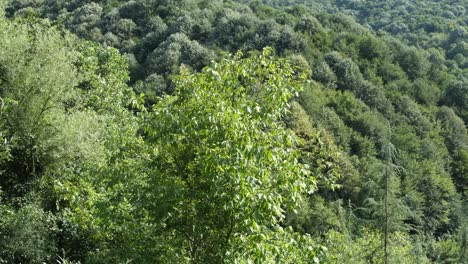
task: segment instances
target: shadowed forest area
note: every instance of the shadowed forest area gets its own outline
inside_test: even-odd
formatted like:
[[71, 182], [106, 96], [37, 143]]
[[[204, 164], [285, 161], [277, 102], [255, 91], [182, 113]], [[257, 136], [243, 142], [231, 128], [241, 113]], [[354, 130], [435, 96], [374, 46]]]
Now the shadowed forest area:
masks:
[[464, 264], [468, 257], [468, 4], [465, 0], [262, 0], [95, 0], [0, 0], [0, 263], [352, 263], [449, 263]]

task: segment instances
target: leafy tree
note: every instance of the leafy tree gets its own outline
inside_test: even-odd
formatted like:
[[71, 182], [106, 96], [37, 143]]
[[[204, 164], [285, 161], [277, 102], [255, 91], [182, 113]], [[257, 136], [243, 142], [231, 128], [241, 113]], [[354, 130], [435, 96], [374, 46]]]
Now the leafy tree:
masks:
[[369, 35], [364, 37], [360, 40], [358, 45], [361, 56], [369, 60], [382, 60], [387, 56], [384, 42], [372, 36]]
[[407, 47], [403, 46], [399, 52], [396, 57], [398, 63], [406, 73], [410, 79], [414, 80], [420, 77], [425, 76], [428, 70], [429, 65], [427, 60], [424, 54], [423, 54], [414, 47]]
[[466, 127], [462, 119], [456, 115], [454, 111], [450, 108], [444, 106], [440, 108], [439, 112], [437, 114], [438, 119], [441, 121], [443, 129], [443, 136], [445, 137], [446, 141], [447, 148], [451, 151], [461, 148], [466, 148], [468, 143], [468, 139]]
[[108, 143], [113, 132], [123, 130], [128, 127], [123, 116], [131, 115], [127, 108], [135, 99], [131, 91], [125, 84], [128, 80], [125, 64], [126, 60], [113, 49], [101, 47], [80, 41], [68, 34], [50, 26], [47, 22], [33, 19], [28, 20], [10, 21], [0, 18], [0, 31], [5, 38], [0, 39], [0, 47], [5, 53], [0, 54], [1, 79], [0, 84], [3, 101], [1, 112], [2, 135], [6, 138], [2, 145], [2, 157], [0, 165], [0, 212], [5, 215], [0, 224], [0, 261], [10, 263], [32, 263], [55, 262], [56, 257], [62, 250], [81, 257], [85, 256], [88, 243], [83, 242], [86, 233], [68, 218], [65, 212], [67, 205], [54, 187], [63, 183], [65, 178], [76, 173], [104, 167], [110, 150]]
[[312, 77], [316, 80], [322, 83], [328, 88], [336, 88], [337, 77], [326, 62], [322, 62], [315, 67], [314, 68], [313, 75]]
[[150, 72], [153, 72], [166, 75], [173, 73], [177, 73], [181, 63], [191, 66], [195, 69], [201, 69], [202, 66], [207, 64], [208, 62], [213, 56], [212, 52], [202, 46], [196, 41], [191, 41], [185, 34], [177, 33], [170, 36], [151, 53], [147, 61]]
[[440, 91], [437, 86], [433, 85], [426, 81], [421, 79], [418, 79], [414, 81], [414, 86], [413, 90], [415, 94], [415, 98], [421, 103], [430, 104], [435, 104], [439, 101], [440, 97]]
[[468, 194], [467, 192], [468, 190], [468, 153], [468, 149], [459, 149], [454, 153], [453, 160], [451, 164], [452, 171], [451, 172], [454, 182], [459, 192], [466, 198]]
[[0, 211], [2, 218], [0, 221], [0, 261], [4, 263], [14, 262], [19, 263], [25, 262], [34, 263], [40, 263], [44, 261], [51, 261], [56, 253], [55, 248], [52, 229], [56, 228], [53, 215], [44, 211], [36, 205], [31, 204], [22, 207], [16, 210], [4, 204], [0, 204]]
[[313, 35], [323, 30], [322, 26], [318, 20], [314, 17], [309, 15], [304, 15], [306, 16], [301, 17], [297, 23], [295, 27], [296, 30], [299, 31], [306, 33], [310, 35]]
[[146, 8], [146, 7], [142, 1], [126, 1], [123, 5], [119, 7], [119, 13], [122, 18], [129, 19], [139, 22], [141, 21], [143, 22], [147, 15]]
[[[314, 190], [314, 179], [303, 174], [304, 168], [297, 162], [297, 153], [294, 146], [296, 140], [280, 121], [281, 116], [285, 113], [288, 101], [298, 89], [292, 70], [287, 62], [269, 57], [271, 50], [266, 49], [262, 55], [243, 59], [240, 53], [231, 58], [227, 58], [198, 74], [184, 73], [178, 80], [175, 94], [157, 105], [151, 117], [151, 125], [146, 129], [151, 139], [155, 141], [159, 153], [154, 158], [158, 164], [158, 177], [168, 191], [162, 191], [161, 202], [173, 201], [174, 205], [169, 211], [154, 215], [154, 219], [166, 219], [169, 244], [179, 245], [177, 251], [195, 261], [250, 260], [269, 262], [274, 260], [291, 261], [286, 258], [290, 253], [277, 246], [282, 245], [286, 250], [289, 242], [280, 240], [269, 246], [275, 235], [284, 216], [283, 206], [296, 206], [302, 192]], [[306, 255], [296, 255], [295, 261], [306, 261]]]
[[467, 89], [468, 85], [468, 79], [463, 78], [465, 79], [457, 80], [453, 80], [448, 86], [446, 92], [446, 100], [449, 104], [457, 106], [461, 108], [462, 109], [467, 109], [468, 107], [468, 93]]
[[407, 96], [404, 96], [399, 99], [397, 105], [397, 109], [405, 116], [403, 117], [408, 119], [408, 124], [413, 125], [418, 135], [423, 136], [427, 134], [431, 128], [429, 121], [423, 114], [420, 110], [419, 106]]
[[101, 6], [95, 2], [91, 2], [80, 7], [71, 12], [67, 18], [66, 25], [72, 28], [79, 35], [84, 37], [89, 35], [89, 30], [97, 26], [100, 21], [103, 10]]
[[135, 84], [135, 88], [136, 92], [140, 94], [144, 94], [147, 103], [149, 104], [153, 104], [157, 102], [158, 100], [157, 98], [162, 96], [166, 93], [168, 92], [168, 88], [163, 76], [156, 74], [151, 74], [146, 78], [144, 82], [140, 81], [139, 81]]
[[456, 192], [455, 187], [449, 175], [439, 166], [429, 161], [424, 161], [422, 165], [411, 170], [414, 172], [412, 181], [415, 181], [415, 188], [421, 194], [423, 198], [421, 201], [424, 218], [422, 228], [423, 231], [429, 234], [435, 234], [440, 235], [451, 232], [459, 219], [460, 201], [458, 194]]
[[351, 59], [347, 59], [337, 52], [333, 52], [325, 55], [325, 61], [331, 68], [336, 75], [338, 79], [337, 84], [338, 89], [345, 90], [349, 90], [354, 91], [362, 83], [363, 79], [358, 67]]
[[225, 47], [228, 51], [239, 48], [241, 43], [246, 42], [249, 38], [253, 37], [252, 32], [258, 22], [258, 19], [250, 13], [242, 14], [238, 12], [233, 10], [227, 9], [223, 13], [215, 22], [216, 26], [213, 31], [213, 36], [219, 43], [221, 47]]
[[[4, 109], [6, 131], [10, 131], [9, 137], [15, 139], [16, 143], [11, 149], [11, 158], [1, 166], [6, 170], [0, 177], [2, 189], [7, 191], [10, 196], [24, 195], [34, 184], [43, 171], [45, 165], [55, 160], [49, 151], [57, 147], [48, 139], [55, 133], [57, 124], [55, 120], [63, 114], [61, 107], [63, 103], [69, 99], [72, 94], [70, 88], [77, 84], [73, 67], [70, 62], [73, 58], [74, 54], [64, 49], [65, 43], [59, 36], [57, 32], [51, 33], [44, 27], [32, 23], [12, 24], [2, 19], [0, 26], [5, 38], [0, 43], [1, 48], [5, 51], [0, 59], [2, 72], [1, 91], [4, 98], [11, 102], [10, 107]], [[41, 67], [42, 71], [37, 68]]]
[[[373, 232], [367, 229], [361, 229], [359, 236], [354, 239], [348, 235], [336, 231], [332, 231], [328, 233], [325, 239], [325, 244], [330, 253], [330, 257], [325, 259], [325, 263], [343, 263], [347, 262], [358, 263], [383, 263], [382, 245], [380, 239], [382, 235], [378, 232]], [[418, 254], [414, 254], [415, 250], [412, 244], [411, 238], [403, 233], [399, 232], [392, 235], [390, 239], [392, 242], [390, 246], [395, 253], [390, 256], [389, 263], [431, 263], [425, 256]]]

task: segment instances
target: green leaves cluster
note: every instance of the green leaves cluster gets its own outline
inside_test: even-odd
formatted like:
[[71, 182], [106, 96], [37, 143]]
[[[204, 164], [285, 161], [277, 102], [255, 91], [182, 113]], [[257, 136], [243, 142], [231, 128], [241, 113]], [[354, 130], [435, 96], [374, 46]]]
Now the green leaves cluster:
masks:
[[286, 61], [273, 59], [269, 48], [261, 54], [254, 54], [245, 59], [241, 53], [224, 59], [199, 73], [184, 72], [176, 81], [176, 90], [173, 95], [164, 98], [149, 116], [149, 124], [145, 130], [150, 140], [155, 146], [155, 172], [160, 191], [157, 200], [161, 203], [173, 201], [173, 207], [162, 215], [154, 215], [154, 219], [165, 218], [165, 224], [179, 234], [175, 239], [191, 260], [198, 262], [219, 262], [224, 259], [267, 262], [286, 258], [281, 247], [285, 241], [273, 247], [268, 244], [273, 240], [282, 239], [273, 237], [286, 235], [275, 231], [284, 218], [285, 208], [294, 208], [304, 192], [313, 190], [317, 184], [308, 176], [305, 168], [297, 161], [298, 153], [295, 149], [296, 139], [280, 120], [286, 113], [289, 101], [299, 90], [299, 85], [303, 78], [300, 73], [295, 72]]

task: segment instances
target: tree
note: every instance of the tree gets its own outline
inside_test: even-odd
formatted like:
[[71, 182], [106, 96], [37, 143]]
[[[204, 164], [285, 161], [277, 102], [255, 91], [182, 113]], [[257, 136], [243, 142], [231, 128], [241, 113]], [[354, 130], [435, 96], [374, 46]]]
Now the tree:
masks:
[[[0, 74], [0, 88], [2, 99], [0, 119], [2, 142], [0, 153], [0, 213], [3, 217], [0, 221], [0, 262], [13, 263], [31, 263], [56, 262], [57, 256], [62, 251], [81, 257], [85, 256], [89, 239], [83, 230], [69, 213], [70, 207], [65, 198], [63, 184], [80, 177], [98, 168], [103, 170], [110, 154], [118, 144], [109, 144], [121, 140], [122, 132], [130, 129], [134, 124], [129, 117], [133, 114], [127, 109], [135, 98], [126, 84], [128, 77], [125, 66], [126, 61], [115, 49], [100, 47], [94, 44], [80, 41], [72, 35], [51, 26], [49, 22], [36, 19], [7, 20], [0, 17], [0, 32], [4, 38], [0, 39]], [[133, 139], [127, 133], [126, 138]]]
[[442, 130], [442, 135], [445, 137], [447, 148], [452, 152], [460, 148], [466, 148], [468, 145], [468, 136], [466, 127], [462, 119], [456, 115], [456, 114], [450, 107], [442, 106], [437, 114], [437, 118], [441, 121], [443, 132]]
[[322, 61], [322, 62], [314, 67], [313, 74], [312, 78], [322, 83], [323, 83], [326, 88], [336, 88], [337, 77], [326, 62]]
[[147, 17], [147, 11], [146, 7], [141, 1], [137, 1], [131, 0], [132, 1], [128, 1], [124, 2], [122, 6], [120, 6], [119, 11], [121, 17], [126, 19], [130, 19], [134, 21], [141, 21]]
[[436, 104], [439, 100], [440, 96], [440, 91], [438, 87], [434, 85], [432, 85], [427, 81], [423, 79], [416, 79], [414, 82], [413, 86], [413, 90], [415, 94], [415, 98], [421, 103], [428, 104], [428, 105], [432, 104]]
[[76, 9], [67, 17], [67, 21], [64, 23], [71, 29], [80, 36], [85, 37], [89, 35], [89, 29], [96, 27], [98, 22], [101, 20], [103, 9], [100, 5], [94, 2], [91, 2], [80, 7]]
[[295, 30], [306, 33], [310, 35], [313, 35], [323, 31], [323, 28], [319, 21], [314, 17], [310, 15], [306, 15], [301, 17], [295, 26]]
[[[150, 123], [146, 129], [149, 139], [155, 143], [156, 152], [153, 158], [156, 164], [155, 181], [151, 187], [159, 190], [156, 195], [148, 200], [158, 203], [172, 204], [166, 210], [152, 215], [153, 219], [162, 219], [166, 228], [162, 230], [164, 236], [174, 248], [175, 252], [196, 262], [245, 261], [271, 262], [276, 261], [300, 263], [306, 261], [306, 255], [291, 255], [289, 242], [280, 239], [274, 243], [273, 237], [284, 235], [280, 224], [284, 218], [284, 208], [295, 207], [303, 192], [314, 190], [315, 180], [305, 174], [305, 168], [298, 163], [298, 153], [295, 149], [296, 139], [282, 124], [281, 117], [286, 113], [288, 102], [299, 88], [300, 76], [296, 76], [287, 62], [271, 58], [271, 49], [265, 49], [261, 55], [242, 59], [242, 53], [226, 58], [197, 74], [184, 73], [177, 80], [175, 93], [157, 105], [150, 117]], [[305, 254], [300, 246], [293, 250]]]
[[361, 56], [365, 58], [370, 61], [375, 60], [373, 59], [380, 61], [385, 59], [383, 58], [387, 56], [386, 48], [384, 42], [370, 35], [368, 35], [359, 40], [358, 46]]
[[428, 120], [423, 114], [420, 109], [419, 105], [406, 96], [402, 96], [404, 97], [399, 98], [397, 105], [397, 110], [402, 113], [404, 117], [408, 119], [408, 124], [413, 126], [418, 135], [423, 136], [427, 134], [431, 128]]
[[414, 187], [421, 197], [420, 204], [417, 208], [423, 212], [423, 217], [422, 226], [417, 226], [427, 234], [441, 236], [448, 233], [454, 232], [460, 219], [460, 214], [461, 206], [460, 195], [458, 194], [450, 176], [441, 166], [429, 160], [425, 160], [419, 165], [411, 164], [413, 167], [410, 172], [412, 175], [408, 180], [414, 183]]
[[459, 80], [454, 80], [450, 82], [447, 88], [445, 98], [446, 96], [446, 100], [450, 105], [454, 105], [462, 109], [468, 109], [468, 79], [464, 78], [463, 78]]
[[189, 15], [188, 13], [180, 17], [171, 24], [169, 30], [169, 34], [182, 33], [188, 36], [193, 39], [198, 40], [205, 40], [212, 31], [212, 22], [210, 21], [212, 14], [207, 10], [199, 11], [201, 10], [192, 10]]
[[241, 44], [249, 40], [249, 38], [253, 37], [253, 31], [258, 23], [258, 19], [250, 13], [242, 14], [236, 11], [226, 9], [218, 19], [215, 23], [216, 26], [212, 34], [221, 47], [226, 47], [227, 51], [240, 48]]
[[[56, 147], [49, 140], [56, 132], [56, 118], [64, 114], [61, 105], [71, 97], [71, 89], [77, 82], [73, 67], [70, 62], [75, 55], [65, 49], [65, 40], [61, 39], [58, 32], [50, 32], [46, 26], [42, 26], [33, 22], [25, 23], [9, 23], [2, 19], [0, 23], [0, 30], [5, 37], [0, 42], [0, 46], [3, 51], [0, 58], [0, 69], [2, 69], [1, 92], [3, 98], [10, 102], [10, 106], [4, 109], [6, 131], [11, 132], [8, 136], [16, 141], [15, 145], [11, 148], [11, 158], [2, 165], [4, 171], [0, 176], [2, 189], [14, 197], [18, 195], [22, 196], [30, 190], [31, 184], [41, 176], [45, 165], [54, 160], [49, 151]], [[48, 65], [43, 67], [39, 65]]]
[[399, 52], [396, 56], [398, 64], [402, 67], [407, 74], [410, 79], [414, 80], [421, 77], [424, 77], [429, 69], [429, 64], [427, 59], [425, 55], [419, 50], [414, 47], [410, 47], [402, 46]]
[[171, 35], [150, 54], [147, 62], [149, 67], [150, 73], [157, 73], [166, 75], [178, 72], [180, 64], [185, 64], [198, 70], [209, 63], [209, 62], [214, 56], [212, 52], [201, 45], [196, 41], [192, 41], [185, 35], [181, 33], [177, 33]]
[[362, 84], [363, 80], [362, 74], [360, 73], [359, 68], [351, 59], [345, 58], [338, 52], [332, 52], [325, 55], [325, 60], [326, 62], [336, 75], [337, 79], [337, 88], [341, 90], [348, 90], [355, 91]]
[[399, 188], [398, 180], [395, 184], [394, 176], [395, 178], [395, 173], [401, 170], [395, 163], [397, 159], [397, 150], [394, 145], [390, 142], [386, 142], [382, 147], [381, 156], [382, 154], [384, 162], [382, 174], [383, 174], [384, 189], [385, 189], [383, 200], [384, 200], [384, 211], [383, 218], [384, 222], [382, 225], [383, 232], [384, 252], [384, 263], [387, 264], [390, 256], [391, 252], [389, 248], [389, 234], [393, 231], [391, 227], [396, 225], [399, 221], [401, 225], [401, 219], [397, 219], [395, 216], [396, 206], [398, 190], [394, 190]]
[[451, 173], [454, 183], [458, 190], [458, 192], [462, 194], [465, 199], [468, 195], [468, 149], [460, 149], [456, 150], [453, 157], [453, 161], [451, 163]]

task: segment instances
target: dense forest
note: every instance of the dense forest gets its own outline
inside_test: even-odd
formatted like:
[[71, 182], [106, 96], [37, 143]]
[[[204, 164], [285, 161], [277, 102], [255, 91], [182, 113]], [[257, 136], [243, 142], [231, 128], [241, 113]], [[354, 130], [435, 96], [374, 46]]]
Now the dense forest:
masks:
[[95, 0], [0, 0], [0, 263], [386, 263], [468, 263], [468, 3], [464, 0], [262, 0]]

